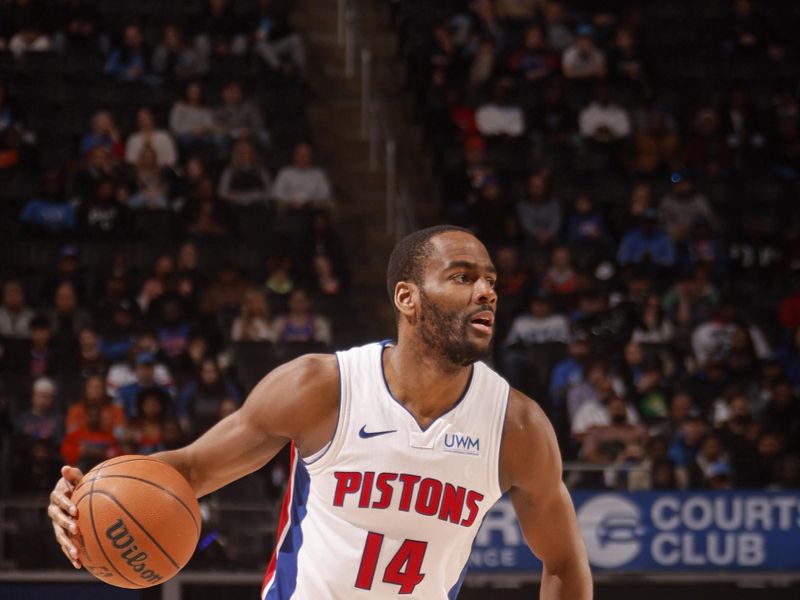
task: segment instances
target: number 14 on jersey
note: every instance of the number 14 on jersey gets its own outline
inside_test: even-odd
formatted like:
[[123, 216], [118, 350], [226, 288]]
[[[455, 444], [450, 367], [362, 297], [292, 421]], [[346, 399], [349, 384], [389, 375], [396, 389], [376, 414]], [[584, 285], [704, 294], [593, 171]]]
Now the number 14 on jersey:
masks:
[[[427, 547], [427, 542], [412, 540], [405, 540], [388, 564], [382, 578], [383, 582], [400, 586], [399, 594], [411, 594], [416, 586], [426, 577], [421, 571], [422, 564]], [[355, 587], [366, 590], [372, 589], [377, 564], [385, 535], [373, 532], [368, 532], [363, 553], [355, 584]]]

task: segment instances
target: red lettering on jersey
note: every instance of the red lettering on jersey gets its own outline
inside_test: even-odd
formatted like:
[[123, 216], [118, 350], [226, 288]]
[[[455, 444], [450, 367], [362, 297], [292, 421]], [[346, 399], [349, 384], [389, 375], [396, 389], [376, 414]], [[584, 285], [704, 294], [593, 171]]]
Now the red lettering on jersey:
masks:
[[461, 519], [466, 493], [466, 489], [461, 486], [457, 487], [449, 483], [446, 483], [444, 489], [438, 517], [441, 520], [448, 520], [452, 523], [458, 524]]
[[469, 511], [468, 515], [460, 524], [465, 527], [468, 527], [472, 525], [479, 511], [478, 503], [485, 497], [478, 492], [470, 490], [467, 495], [466, 504]]
[[377, 475], [376, 488], [380, 491], [381, 495], [379, 499], [372, 503], [372, 508], [379, 509], [385, 509], [390, 506], [393, 493], [393, 489], [389, 482], [398, 479], [398, 473], [381, 473]]
[[346, 494], [356, 493], [360, 487], [363, 475], [359, 472], [334, 472], [337, 482], [333, 504], [338, 507], [343, 506], [344, 498]]
[[400, 474], [399, 479], [403, 485], [399, 506], [399, 510], [408, 512], [410, 508], [412, 495], [416, 484], [420, 481], [421, 477], [416, 475], [406, 474]]
[[426, 516], [431, 516], [437, 514], [442, 493], [442, 483], [435, 479], [427, 478], [422, 480], [419, 486], [416, 503], [415, 504], [415, 510], [419, 513]]
[[358, 506], [361, 508], [368, 508], [370, 501], [372, 491], [372, 487], [375, 474], [374, 472], [365, 472], [364, 474], [360, 497]]

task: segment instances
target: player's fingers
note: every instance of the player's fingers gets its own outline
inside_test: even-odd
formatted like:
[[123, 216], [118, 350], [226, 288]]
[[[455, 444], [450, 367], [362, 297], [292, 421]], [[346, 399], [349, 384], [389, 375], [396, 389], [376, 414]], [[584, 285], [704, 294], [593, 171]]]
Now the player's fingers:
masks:
[[64, 480], [70, 485], [70, 489], [76, 485], [82, 478], [83, 474], [81, 470], [74, 467], [68, 466], [63, 466], [61, 469], [61, 474]]
[[64, 531], [74, 535], [78, 533], [78, 527], [76, 521], [64, 513], [60, 508], [54, 504], [50, 504], [47, 511], [48, 515], [51, 519], [54, 525], [58, 527]]
[[54, 530], [56, 539], [60, 546], [62, 551], [76, 569], [81, 567], [78, 550], [73, 543], [70, 538], [66, 535], [62, 529], [54, 524]]
[[77, 508], [67, 496], [65, 488], [66, 484], [61, 483], [65, 481], [62, 478], [51, 493], [50, 498], [50, 506], [58, 507], [60, 510], [72, 516], [77, 516]]
[[61, 548], [63, 552], [73, 566], [74, 568], [79, 569], [81, 568], [80, 562], [77, 560], [72, 556], [71, 555], [66, 548], [62, 546]]

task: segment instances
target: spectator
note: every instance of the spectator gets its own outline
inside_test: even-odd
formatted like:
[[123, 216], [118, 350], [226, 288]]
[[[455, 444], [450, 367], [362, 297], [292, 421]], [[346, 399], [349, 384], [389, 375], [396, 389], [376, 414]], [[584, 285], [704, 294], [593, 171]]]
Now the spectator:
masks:
[[114, 77], [123, 82], [137, 82], [154, 83], [153, 75], [149, 74], [147, 52], [145, 48], [141, 28], [135, 24], [128, 24], [123, 31], [122, 45], [112, 51], [105, 65], [105, 73]]
[[40, 377], [34, 381], [31, 393], [31, 408], [17, 417], [14, 423], [15, 432], [23, 443], [29, 443], [35, 440], [41, 440], [57, 446], [61, 441], [64, 431], [63, 417], [55, 405], [55, 397], [56, 389], [53, 381], [45, 377]]
[[70, 352], [78, 349], [77, 336], [84, 327], [91, 325], [91, 316], [89, 312], [78, 304], [77, 294], [74, 285], [65, 280], [56, 288], [54, 296], [54, 308], [49, 311], [48, 318], [52, 324], [53, 342], [57, 348], [57, 352]]
[[30, 328], [31, 322], [34, 317], [34, 313], [26, 304], [25, 292], [22, 283], [16, 279], [9, 279], [3, 283], [3, 293], [2, 306], [0, 306], [0, 336], [7, 338], [13, 338], [26, 339], [30, 338]]
[[331, 203], [331, 187], [327, 175], [324, 170], [313, 165], [313, 158], [311, 146], [306, 143], [300, 143], [295, 146], [293, 156], [293, 164], [283, 167], [278, 173], [272, 191], [272, 196], [280, 208], [287, 209], [316, 208], [327, 208]]
[[508, 202], [499, 178], [495, 176], [488, 176], [485, 180], [479, 196], [469, 210], [469, 221], [471, 229], [483, 240], [487, 247], [492, 248], [497, 245], [515, 237], [516, 231], [516, 220], [512, 207]]
[[182, 211], [182, 217], [186, 225], [186, 231], [193, 237], [197, 239], [221, 239], [229, 236], [231, 229], [229, 206], [223, 204], [216, 198], [216, 190], [213, 179], [207, 175], [201, 175], [195, 186], [191, 195]]
[[181, 28], [175, 24], [169, 24], [164, 27], [161, 41], [154, 50], [152, 60], [153, 70], [155, 74], [168, 79], [186, 80], [191, 78], [203, 76], [208, 71], [207, 56], [188, 46], [185, 42]]
[[780, 434], [789, 441], [794, 451], [798, 450], [800, 435], [800, 403], [791, 382], [787, 379], [779, 379], [772, 385], [771, 398], [762, 415], [762, 420], [767, 431], [772, 431]]
[[86, 412], [86, 427], [70, 432], [65, 438], [61, 446], [61, 454], [65, 464], [73, 465], [86, 473], [102, 461], [118, 456], [121, 452], [112, 433], [103, 431], [101, 411], [100, 406], [88, 406]]
[[660, 174], [671, 165], [676, 163], [678, 156], [680, 140], [674, 121], [662, 107], [656, 105], [640, 112], [638, 119], [640, 122], [637, 126], [633, 138], [633, 145], [629, 165], [638, 174], [644, 176], [651, 176]]
[[131, 421], [139, 417], [139, 398], [143, 391], [154, 390], [165, 398], [165, 402], [171, 401], [170, 390], [156, 381], [155, 376], [156, 357], [151, 352], [141, 352], [136, 358], [135, 382], [119, 387], [116, 392], [115, 401], [123, 410], [127, 420]]
[[577, 276], [571, 265], [571, 256], [569, 247], [565, 246], [556, 246], [553, 250], [551, 256], [551, 266], [545, 273], [541, 283], [541, 288], [546, 292], [555, 296], [563, 305], [572, 294], [576, 292], [577, 286]]
[[514, 319], [509, 333], [505, 341], [506, 346], [520, 345], [526, 347], [536, 344], [555, 342], [566, 342], [569, 334], [569, 323], [563, 314], [553, 313], [552, 298], [547, 292], [542, 291], [533, 296], [530, 303], [530, 314], [523, 314]]
[[527, 26], [524, 36], [523, 45], [511, 54], [508, 60], [508, 67], [519, 83], [536, 84], [548, 79], [557, 71], [560, 65], [560, 57], [548, 47], [542, 26], [537, 24]]
[[144, 148], [149, 147], [155, 152], [157, 165], [161, 167], [173, 167], [177, 161], [177, 153], [173, 139], [167, 131], [158, 128], [154, 114], [149, 108], [141, 107], [137, 112], [137, 123], [138, 129], [128, 139], [125, 146], [125, 161], [130, 164], [137, 164], [141, 159], [141, 153]]
[[[730, 353], [735, 333], [738, 327], [738, 309], [733, 299], [725, 299], [720, 304], [712, 319], [701, 324], [692, 332], [692, 348], [695, 357], [699, 364], [703, 364], [710, 358], [725, 358]], [[745, 328], [753, 342], [755, 355], [760, 358], [767, 358], [769, 354], [769, 345], [761, 330], [755, 326], [750, 326]]]
[[633, 447], [643, 448], [647, 437], [647, 430], [643, 426], [629, 422], [629, 408], [621, 398], [614, 396], [607, 403], [606, 408], [608, 415], [607, 423], [602, 425], [598, 424], [588, 429], [584, 438], [581, 450], [584, 459], [592, 463], [607, 464], [622, 460], [633, 451]]
[[79, 350], [76, 373], [83, 379], [93, 376], [99, 376], [104, 377], [109, 367], [108, 358], [101, 353], [99, 336], [94, 328], [90, 326], [84, 326], [79, 332], [78, 336]]
[[274, 71], [289, 74], [295, 73], [304, 74], [306, 67], [306, 50], [304, 42], [300, 34], [293, 29], [286, 15], [274, 8], [272, 0], [259, 0], [256, 14], [248, 20], [255, 24], [255, 28], [251, 34], [253, 46], [253, 52], [257, 55]]
[[200, 370], [203, 360], [210, 355], [209, 342], [206, 336], [201, 331], [192, 331], [189, 336], [184, 352], [173, 361], [176, 387], [181, 390], [185, 384], [199, 375]]
[[226, 167], [220, 178], [218, 194], [221, 199], [238, 206], [267, 205], [270, 193], [270, 177], [268, 173], [259, 163], [255, 148], [250, 141], [244, 139], [238, 141], [233, 148], [230, 164]]
[[[140, 370], [137, 364], [137, 360], [140, 354], [154, 356], [158, 350], [158, 343], [155, 333], [145, 332], [138, 336], [130, 347], [125, 360], [114, 364], [110, 368], [106, 379], [107, 391], [112, 398], [116, 398], [120, 389], [126, 386], [137, 382], [138, 378], [137, 372]], [[162, 387], [171, 391], [173, 386], [171, 373], [165, 364], [156, 360], [154, 367], [153, 380]], [[146, 368], [146, 359], [143, 368]]]
[[675, 434], [672, 440], [669, 451], [669, 458], [672, 459], [677, 467], [683, 470], [684, 473], [688, 473], [688, 469], [693, 465], [699, 452], [700, 446], [707, 432], [708, 428], [700, 413], [695, 410], [690, 412], [681, 424], [679, 429]]
[[[73, 200], [80, 203], [91, 202], [101, 181], [109, 179], [116, 188], [118, 182], [122, 181], [121, 169], [108, 150], [102, 146], [96, 146], [84, 156], [83, 164], [73, 177], [71, 193]], [[121, 150], [120, 157], [124, 154]]]
[[662, 309], [660, 296], [654, 292], [647, 295], [639, 321], [634, 330], [631, 341], [641, 344], [655, 345], [666, 349], [673, 340], [674, 332], [674, 326]]
[[110, 433], [119, 438], [124, 432], [126, 422], [124, 413], [121, 407], [113, 403], [110, 396], [106, 393], [104, 378], [100, 375], [91, 375], [85, 379], [80, 399], [69, 407], [66, 418], [66, 434], [76, 431], [88, 429], [89, 410], [94, 407], [98, 408], [100, 413], [100, 422], [99, 429], [106, 433]]
[[133, 210], [163, 210], [169, 208], [169, 185], [165, 170], [159, 165], [157, 152], [151, 145], [145, 145], [140, 149], [135, 167], [135, 188], [127, 202], [127, 206]]
[[529, 175], [527, 183], [527, 194], [525, 199], [518, 201], [516, 205], [520, 225], [526, 240], [526, 245], [531, 252], [538, 252], [545, 251], [556, 241], [561, 225], [561, 209], [558, 199], [551, 193], [547, 173], [543, 171], [538, 171]]
[[143, 389], [138, 394], [136, 400], [138, 417], [129, 423], [126, 429], [125, 436], [126, 443], [135, 445], [137, 454], [147, 455], [165, 450], [163, 437], [167, 416], [167, 397], [155, 389]]
[[30, 321], [31, 345], [28, 355], [24, 357], [21, 370], [27, 377], [36, 378], [54, 375], [57, 360], [53, 348], [51, 322], [46, 316], [36, 316]]
[[228, 143], [232, 143], [239, 139], [250, 138], [262, 149], [268, 149], [270, 145], [270, 136], [264, 124], [262, 116], [254, 102], [245, 98], [241, 82], [234, 80], [230, 80], [223, 86], [221, 91], [222, 105], [216, 108], [214, 112], [214, 118], [217, 129], [226, 137]]
[[584, 24], [577, 28], [577, 40], [565, 50], [562, 57], [562, 67], [564, 75], [569, 79], [580, 80], [600, 79], [606, 75], [606, 61], [604, 53], [596, 47], [593, 37], [595, 32], [592, 26]]
[[180, 296], [175, 293], [167, 293], [159, 300], [159, 326], [157, 330], [158, 341], [163, 353], [170, 362], [174, 361], [185, 351], [192, 325], [185, 316], [182, 302]]
[[[110, 112], [106, 110], [101, 110], [94, 113], [91, 120], [91, 130], [82, 137], [80, 144], [80, 155], [86, 159], [98, 147], [107, 150], [107, 156], [120, 161], [124, 156], [124, 146], [118, 129]], [[95, 169], [103, 171], [105, 175], [110, 175], [110, 168], [98, 160], [100, 155], [89, 164], [96, 165]]]
[[175, 266], [175, 261], [171, 254], [165, 253], [158, 256], [154, 262], [152, 273], [143, 281], [140, 292], [136, 300], [140, 309], [143, 314], [148, 315], [152, 309], [153, 305], [157, 303], [158, 299], [170, 289], [170, 283], [174, 280]]
[[567, 12], [562, 1], [558, 0], [553, 0], [545, 3], [543, 10], [545, 22], [545, 28], [549, 45], [557, 52], [562, 53], [572, 46], [575, 38], [568, 20]]
[[619, 27], [616, 32], [613, 43], [610, 49], [608, 58], [610, 77], [617, 89], [621, 89], [626, 97], [637, 100], [650, 96], [653, 90], [649, 70], [641, 48], [633, 32], [628, 27]]
[[110, 40], [104, 29], [102, 20], [95, 2], [88, 0], [61, 0], [56, 8], [56, 19], [60, 26], [53, 39], [53, 46], [58, 52], [89, 56], [95, 55], [98, 53], [107, 54], [110, 46]]
[[169, 129], [175, 136], [180, 146], [187, 149], [211, 147], [217, 145], [217, 128], [215, 123], [213, 111], [204, 103], [204, 90], [202, 84], [199, 80], [193, 80], [186, 84], [183, 100], [179, 100], [172, 106], [169, 117]]
[[12, 4], [11, 20], [10, 29], [13, 33], [8, 41], [8, 49], [18, 60], [27, 52], [49, 52], [52, 47], [52, 41], [45, 29], [44, 17], [45, 9], [43, 5], [35, 0], [15, 0]]
[[665, 313], [675, 324], [679, 328], [683, 330], [694, 328], [698, 324], [711, 318], [715, 312], [720, 299], [719, 292], [707, 276], [708, 269], [697, 266], [692, 273], [684, 273], [677, 276], [672, 287], [664, 296], [662, 303]]
[[239, 316], [234, 320], [230, 334], [231, 340], [235, 342], [244, 341], [274, 341], [275, 338], [268, 304], [263, 294], [256, 290], [250, 290], [245, 293]]
[[610, 234], [602, 211], [596, 207], [592, 195], [587, 191], [581, 190], [575, 197], [572, 211], [566, 221], [566, 234], [567, 242], [571, 245], [587, 245], [593, 248], [600, 248], [610, 242]]
[[199, 53], [204, 56], [212, 54], [221, 56], [230, 55], [240, 56], [245, 53], [247, 46], [244, 24], [237, 16], [232, 2], [228, 0], [208, 0], [195, 25], [195, 30], [199, 32], [195, 45]]
[[318, 342], [329, 346], [332, 342], [330, 323], [326, 317], [312, 312], [310, 298], [305, 290], [296, 287], [291, 293], [289, 299], [289, 312], [276, 318], [273, 325], [276, 339], [281, 342]]
[[549, 386], [549, 394], [551, 402], [554, 406], [561, 406], [565, 403], [568, 391], [574, 386], [582, 382], [584, 377], [584, 367], [591, 350], [586, 334], [582, 332], [573, 332], [568, 339], [568, 357], [557, 363], [552, 370]]
[[232, 264], [226, 264], [218, 271], [216, 279], [206, 290], [201, 298], [200, 309], [204, 314], [214, 315], [222, 311], [232, 315], [239, 310], [247, 293], [253, 289], [252, 285], [243, 278], [238, 268]]
[[[101, 329], [102, 333], [100, 344], [101, 352], [113, 363], [124, 359], [133, 344], [135, 338], [134, 322], [135, 304], [125, 296], [98, 311], [101, 318], [105, 315]], [[120, 278], [111, 278], [106, 286], [124, 286], [124, 281]]]
[[48, 169], [43, 176], [41, 193], [27, 202], [22, 209], [19, 220], [34, 234], [56, 237], [73, 231], [75, 227], [75, 207], [65, 198], [62, 173], [57, 169]]
[[677, 170], [671, 174], [672, 191], [661, 199], [659, 209], [661, 225], [675, 241], [682, 241], [688, 236], [692, 225], [698, 217], [703, 217], [713, 226], [717, 221], [705, 195], [694, 190], [693, 180], [687, 170]]
[[612, 100], [610, 87], [607, 82], [602, 81], [597, 84], [594, 100], [580, 111], [578, 117], [580, 134], [589, 141], [601, 144], [610, 144], [621, 141], [631, 135], [632, 129], [630, 116], [625, 108]]
[[509, 83], [501, 80], [494, 83], [492, 90], [492, 97], [490, 101], [480, 106], [476, 112], [476, 121], [479, 133], [484, 136], [500, 136], [519, 137], [524, 133], [525, 129], [524, 113], [519, 105], [512, 103], [509, 97]]
[[77, 226], [83, 238], [98, 240], [116, 240], [123, 239], [127, 236], [129, 224], [129, 214], [127, 205], [118, 200], [118, 191], [113, 179], [107, 178], [99, 181], [91, 196], [79, 208], [77, 214]]
[[687, 166], [703, 176], [710, 178], [719, 177], [731, 166], [732, 159], [730, 151], [720, 126], [719, 116], [713, 108], [707, 107], [701, 107], [696, 112], [693, 119], [693, 130], [686, 139], [685, 158]]
[[657, 228], [657, 212], [653, 209], [645, 209], [641, 214], [639, 227], [628, 232], [622, 239], [619, 249], [617, 259], [621, 265], [637, 264], [642, 265], [654, 265], [660, 267], [671, 267], [676, 262], [675, 250], [670, 238], [666, 232]]
[[228, 399], [233, 400], [237, 406], [241, 403], [241, 395], [238, 391], [222, 374], [216, 361], [212, 358], [207, 357], [202, 362], [198, 377], [185, 385], [181, 392], [178, 404], [178, 413], [179, 421], [184, 432], [192, 437], [197, 437], [208, 429], [217, 421], [222, 403]]

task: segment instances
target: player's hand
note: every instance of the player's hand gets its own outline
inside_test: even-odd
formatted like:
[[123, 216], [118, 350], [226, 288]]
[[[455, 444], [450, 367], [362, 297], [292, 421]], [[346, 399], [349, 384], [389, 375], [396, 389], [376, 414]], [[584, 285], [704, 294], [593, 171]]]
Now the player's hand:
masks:
[[61, 470], [62, 477], [58, 481], [50, 495], [50, 503], [48, 507], [48, 515], [52, 521], [56, 540], [64, 553], [77, 570], [81, 567], [78, 550], [71, 538], [78, 533], [78, 524], [76, 519], [78, 514], [77, 508], [70, 500], [72, 492], [83, 476], [82, 472], [76, 468], [64, 465]]

